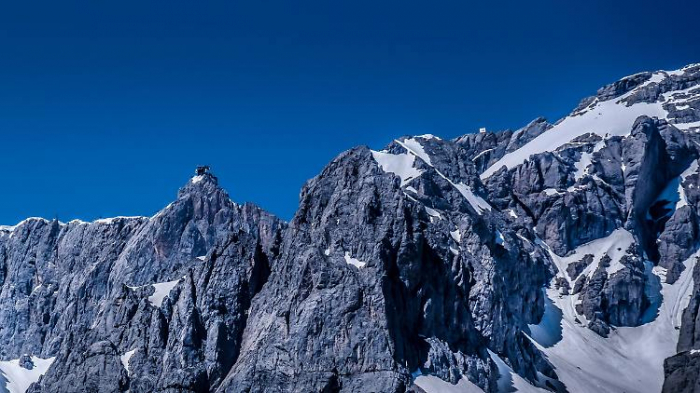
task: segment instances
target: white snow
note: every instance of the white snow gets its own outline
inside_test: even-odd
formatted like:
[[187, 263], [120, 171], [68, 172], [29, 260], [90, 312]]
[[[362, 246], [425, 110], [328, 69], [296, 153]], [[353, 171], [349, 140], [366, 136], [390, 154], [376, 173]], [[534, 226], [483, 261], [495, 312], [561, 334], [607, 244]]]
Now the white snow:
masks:
[[485, 154], [494, 150], [492, 147], [491, 149], [487, 149], [479, 153], [471, 159], [473, 160], [471, 161], [475, 161], [479, 158]]
[[206, 257], [206, 255], [201, 255], [203, 256], [198, 256], [195, 258], [201, 261], [205, 261]]
[[460, 252], [459, 249], [455, 248], [451, 246], [449, 246], [449, 249], [451, 253], [457, 256], [461, 253]]
[[324, 255], [329, 256], [331, 251], [330, 250], [329, 248], [328, 248], [324, 250]]
[[414, 168], [414, 164], [415, 156], [411, 154], [392, 154], [383, 152], [371, 151], [373, 157], [383, 171], [393, 173], [401, 179], [401, 184], [403, 187], [406, 183], [422, 174], [421, 170]]
[[98, 224], [110, 224], [117, 220], [121, 220], [142, 219], [147, 217], [139, 216], [118, 216], [116, 217], [106, 218], [94, 220], [93, 223]]
[[196, 184], [200, 182], [204, 179], [204, 176], [202, 175], [198, 175], [191, 178], [191, 182], [194, 184]]
[[156, 307], [161, 307], [163, 301], [166, 296], [168, 296], [171, 291], [182, 279], [180, 279], [167, 282], [152, 284], [155, 290], [153, 294], [148, 297], [149, 302]]
[[579, 179], [588, 174], [588, 168], [592, 162], [592, 156], [597, 152], [602, 149], [605, 145], [605, 138], [597, 143], [593, 148], [593, 151], [589, 153], [587, 152], [582, 153], [581, 157], [579, 161], [575, 163], [576, 170], [575, 177], [575, 181], [579, 180]]
[[0, 361], [0, 388], [3, 384], [9, 393], [25, 393], [31, 384], [37, 382], [42, 375], [44, 375], [54, 361], [55, 357], [44, 359], [33, 356], [31, 358], [34, 365], [33, 370], [27, 370], [19, 365], [19, 359], [4, 361]]
[[134, 290], [148, 286], [153, 286], [154, 290], [154, 293], [148, 297], [148, 301], [155, 307], [160, 307], [165, 297], [169, 295], [170, 291], [186, 276], [184, 276], [180, 279], [171, 281], [140, 286], [133, 286], [125, 285], [130, 289]]
[[121, 362], [128, 375], [130, 375], [129, 365], [129, 361], [132, 356], [133, 356], [137, 349], [133, 349], [133, 350], [128, 351], [122, 355], [120, 357]]
[[[590, 132], [605, 138], [613, 136], [622, 136], [630, 133], [634, 122], [639, 116], [644, 115], [651, 117], [665, 118], [668, 114], [662, 107], [662, 103], [639, 103], [629, 106], [620, 101], [637, 91], [639, 87], [616, 99], [605, 101], [596, 101], [582, 113], [576, 113], [564, 118], [553, 127], [537, 137], [519, 149], [507, 154], [487, 169], [481, 175], [482, 180], [487, 178], [503, 167], [512, 168], [525, 162], [532, 155], [554, 150], [580, 136]], [[653, 82], [648, 80], [645, 84]]]
[[518, 216], [513, 209], [509, 209], [508, 212], [509, 215], [514, 218], [518, 218]]
[[437, 174], [447, 181], [461, 193], [479, 215], [485, 210], [491, 210], [491, 207], [484, 199], [473, 193], [471, 188], [463, 183], [455, 183], [449, 179], [441, 172], [432, 166], [429, 155], [427, 154], [418, 140], [411, 138], [403, 141], [395, 140], [395, 142], [402, 146], [411, 154], [421, 159], [435, 170]]
[[468, 186], [462, 183], [457, 184], [450, 182], [455, 188], [463, 195], [478, 214], [483, 214], [481, 213], [485, 210], [491, 211], [491, 206], [484, 199], [477, 195], [473, 193], [472, 189]]
[[424, 206], [425, 209], [429, 216], [437, 218], [439, 219], [442, 219], [441, 213], [436, 210], [426, 206]]
[[425, 151], [422, 145], [416, 138], [410, 138], [403, 141], [395, 140], [398, 144], [405, 148], [409, 152], [420, 158], [429, 165], [433, 166], [429, 155]]
[[454, 239], [455, 242], [460, 243], [461, 241], [461, 234], [459, 228], [454, 229], [456, 230], [450, 232], [450, 236]]
[[696, 122], [683, 123], [679, 123], [673, 124], [674, 126], [680, 130], [688, 130], [692, 128], [695, 128], [700, 127], [700, 121], [696, 121]]
[[581, 274], [589, 276], [596, 270], [603, 256], [608, 255], [611, 259], [610, 264], [605, 271], [610, 275], [620, 270], [625, 267], [621, 262], [621, 258], [627, 254], [627, 250], [634, 242], [634, 238], [632, 234], [623, 228], [618, 228], [605, 238], [597, 239], [576, 248], [572, 254], [564, 257], [557, 256], [547, 245], [540, 241], [538, 242], [545, 247], [553, 261], [559, 270], [559, 275], [565, 278], [571, 282], [577, 277], [568, 277], [566, 270], [569, 264], [581, 260], [585, 255], [590, 254], [594, 256], [593, 261]]
[[426, 393], [483, 393], [483, 390], [476, 385], [466, 379], [463, 376], [458, 383], [454, 385], [435, 376], [429, 375], [423, 375], [417, 372], [413, 383]]
[[548, 393], [548, 390], [542, 389], [531, 385], [528, 381], [521, 377], [516, 373], [496, 354], [490, 350], [488, 350], [489, 355], [496, 365], [500, 375], [497, 383], [499, 392], [513, 392], [540, 393]]
[[549, 196], [562, 194], [563, 193], [553, 188], [548, 188], [543, 190], [544, 193]]
[[407, 186], [406, 189], [408, 191], [412, 192], [416, 194], [418, 194], [418, 192], [415, 188], [411, 186]]
[[428, 140], [431, 139], [441, 140], [441, 138], [436, 136], [432, 134], [424, 134], [422, 135], [418, 135], [414, 137], [416, 138], [420, 138]]
[[344, 257], [346, 263], [354, 266], [358, 268], [358, 269], [363, 268], [366, 264], [366, 262], [361, 261], [351, 256], [350, 252], [346, 251]]
[[[574, 308], [578, 295], [560, 296], [555, 289], [546, 290], [548, 298], [544, 319], [539, 325], [530, 326], [532, 338], [554, 366], [561, 381], [565, 383], [569, 391], [580, 393], [623, 392], [660, 392], [664, 378], [663, 363], [664, 359], [675, 354], [681, 315], [688, 304], [693, 288], [692, 271], [698, 257], [697, 253], [684, 262], [686, 267], [678, 281], [672, 285], [659, 283], [662, 300], [657, 316], [648, 316], [648, 322], [638, 327], [619, 327], [612, 331], [608, 338], [601, 337], [575, 321], [577, 317]], [[652, 270], [647, 262], [649, 274]]]

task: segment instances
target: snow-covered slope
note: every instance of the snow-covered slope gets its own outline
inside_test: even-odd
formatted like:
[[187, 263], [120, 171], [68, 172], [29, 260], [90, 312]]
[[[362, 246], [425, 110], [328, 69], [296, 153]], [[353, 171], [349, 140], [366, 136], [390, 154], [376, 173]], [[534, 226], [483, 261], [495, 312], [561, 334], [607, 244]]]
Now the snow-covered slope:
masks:
[[[680, 129], [686, 130], [695, 129], [700, 125], [697, 121], [687, 121], [670, 116], [669, 109], [675, 114], [675, 110], [687, 110], [691, 107], [686, 104], [700, 99], [700, 87], [694, 85], [687, 88], [683, 85], [672, 86], [652, 102], [629, 100], [644, 91], [664, 83], [688, 70], [694, 69], [698, 65], [692, 65], [676, 71], [659, 71], [650, 75], [647, 80], [624, 94], [614, 97], [595, 97], [592, 102], [561, 120], [553, 127], [519, 149], [505, 155], [485, 170], [481, 175], [482, 180], [488, 178], [503, 167], [512, 168], [524, 162], [532, 155], [554, 150], [587, 133], [593, 133], [605, 139], [615, 136], [623, 136], [629, 134], [636, 119], [641, 116], [654, 117], [671, 120]], [[584, 166], [579, 170], [583, 172]]]

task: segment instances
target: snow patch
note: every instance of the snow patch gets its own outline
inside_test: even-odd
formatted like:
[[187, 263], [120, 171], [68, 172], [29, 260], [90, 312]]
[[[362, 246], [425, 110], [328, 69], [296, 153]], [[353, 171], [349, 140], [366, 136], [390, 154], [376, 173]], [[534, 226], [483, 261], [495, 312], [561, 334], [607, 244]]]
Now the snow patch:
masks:
[[437, 140], [441, 140], [441, 138], [436, 136], [432, 134], [425, 134], [421, 135], [415, 136], [415, 138], [420, 138], [428, 140], [433, 139]]
[[393, 173], [401, 179], [401, 186], [405, 186], [409, 181], [421, 175], [422, 171], [414, 167], [415, 156], [411, 154], [392, 154], [383, 152], [371, 151], [373, 157], [383, 171]]
[[455, 242], [460, 243], [461, 241], [461, 234], [459, 228], [454, 229], [456, 230], [450, 232], [450, 236], [454, 239]]
[[436, 210], [426, 206], [424, 206], [425, 210], [426, 210], [427, 214], [438, 219], [442, 219], [441, 213]]
[[346, 251], [344, 257], [345, 260], [347, 264], [352, 265], [358, 268], [358, 269], [363, 268], [366, 264], [366, 262], [361, 261], [351, 256], [350, 252]]
[[559, 195], [563, 194], [563, 193], [553, 188], [548, 188], [543, 190], [543, 192], [548, 196]]
[[161, 307], [163, 300], [182, 279], [160, 283], [152, 284], [155, 290], [153, 294], [148, 297], [149, 302], [156, 307]]
[[408, 151], [414, 155], [420, 158], [429, 165], [433, 166], [429, 155], [425, 151], [423, 147], [417, 139], [411, 138], [403, 141], [395, 140], [398, 144], [405, 148]]
[[200, 182], [204, 179], [204, 176], [202, 175], [198, 175], [191, 178], [191, 182], [192, 184], [196, 184]]
[[31, 384], [37, 382], [41, 376], [45, 374], [54, 361], [55, 357], [44, 359], [34, 356], [30, 357], [34, 365], [32, 370], [25, 369], [19, 365], [19, 359], [4, 361], [0, 361], [0, 386], [2, 386], [2, 382], [9, 393], [25, 393]]
[[456, 184], [451, 182], [456, 189], [464, 196], [477, 213], [481, 215], [484, 210], [491, 211], [491, 206], [484, 199], [477, 195], [473, 193], [472, 189], [468, 186], [463, 183]]
[[127, 375], [130, 375], [129, 365], [129, 361], [130, 359], [134, 354], [137, 350], [138, 349], [134, 349], [129, 351], [120, 356], [120, 360], [123, 366], [127, 373]]
[[606, 255], [611, 258], [610, 264], [606, 269], [607, 273], [610, 275], [626, 267], [621, 262], [622, 257], [626, 255], [629, 248], [634, 242], [634, 238], [632, 234], [623, 228], [618, 228], [605, 238], [597, 239], [576, 248], [572, 254], [564, 257], [561, 257], [556, 254], [539, 239], [539, 243], [544, 245], [549, 254], [559, 271], [559, 275], [572, 282], [577, 277], [568, 277], [567, 268], [571, 263], [581, 260], [585, 255], [590, 254], [594, 256], [593, 261], [581, 274], [588, 276], [592, 275], [597, 268], [602, 258]]
[[467, 378], [462, 377], [457, 384], [452, 384], [432, 375], [423, 375], [417, 372], [413, 375], [417, 375], [412, 382], [426, 393], [483, 393], [483, 390], [476, 385], [466, 379]]

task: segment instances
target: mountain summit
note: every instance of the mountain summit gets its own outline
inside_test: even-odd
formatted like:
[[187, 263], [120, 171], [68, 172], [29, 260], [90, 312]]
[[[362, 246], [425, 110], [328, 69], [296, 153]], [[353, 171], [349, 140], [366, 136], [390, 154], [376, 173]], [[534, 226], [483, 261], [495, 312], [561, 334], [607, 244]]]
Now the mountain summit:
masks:
[[605, 86], [554, 125], [541, 117], [516, 130], [469, 134], [448, 141], [432, 135], [398, 137], [379, 152], [362, 146], [340, 154], [302, 188], [298, 210], [288, 224], [252, 204], [233, 203], [208, 167], [200, 167], [179, 191], [176, 200], [152, 217], [127, 217], [68, 223], [33, 218], [0, 230], [0, 391], [21, 392], [481, 392], [693, 392], [700, 388], [700, 336], [698, 332], [700, 299], [700, 189], [700, 64], [676, 70], [640, 73]]

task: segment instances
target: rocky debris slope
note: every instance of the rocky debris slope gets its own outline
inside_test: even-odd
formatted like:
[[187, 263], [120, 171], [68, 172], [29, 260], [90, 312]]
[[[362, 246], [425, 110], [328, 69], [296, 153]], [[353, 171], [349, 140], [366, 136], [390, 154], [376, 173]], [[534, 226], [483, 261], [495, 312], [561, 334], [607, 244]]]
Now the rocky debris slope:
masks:
[[699, 254], [700, 64], [673, 71], [635, 74], [603, 88], [554, 125], [541, 118], [516, 131], [481, 132], [446, 141], [431, 135], [398, 138], [379, 152], [362, 146], [341, 154], [303, 187], [298, 211], [288, 225], [253, 205], [235, 205], [205, 166], [179, 191], [177, 199], [153, 217], [121, 217], [86, 223], [28, 219], [13, 227], [0, 227], [0, 379], [0, 385], [14, 392], [323, 392], [552, 391], [561, 392], [646, 391], [691, 392], [698, 383], [700, 279]]

